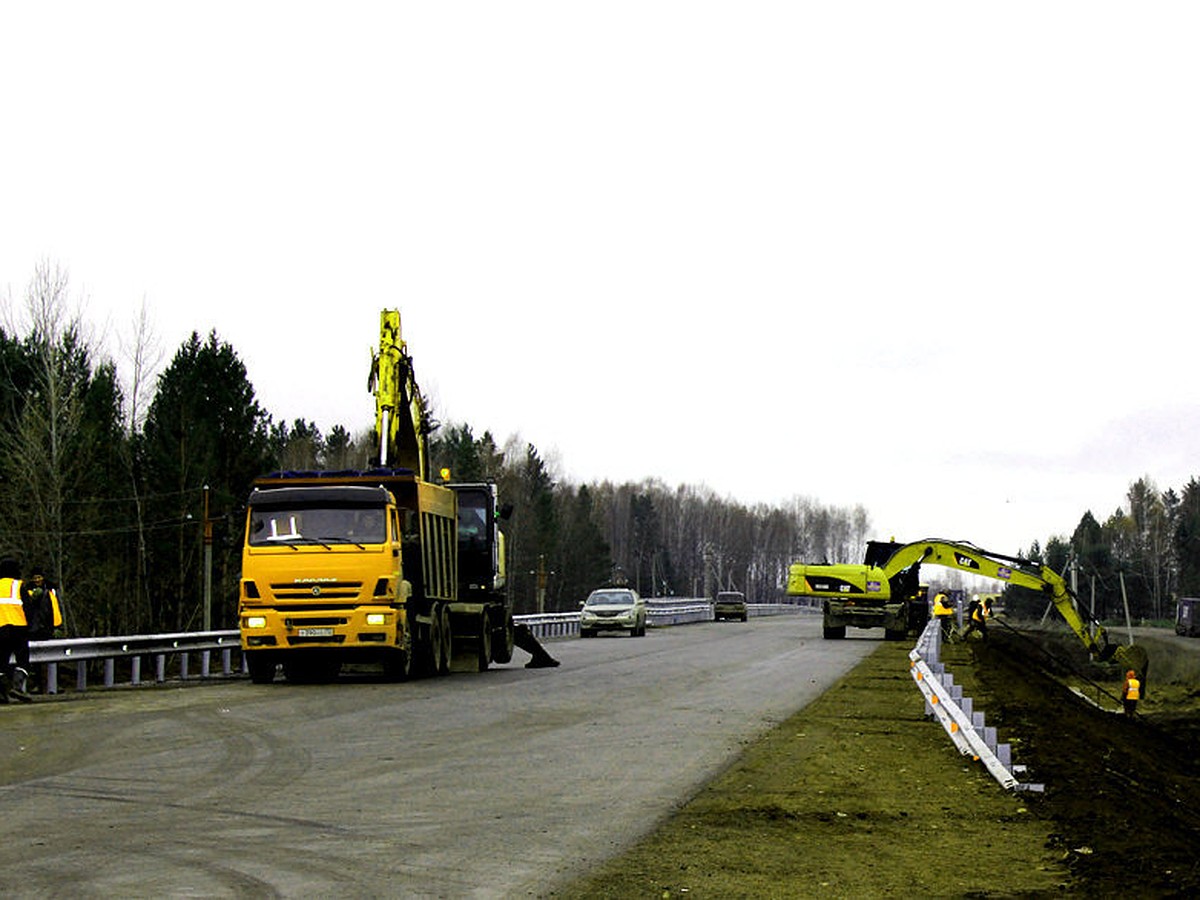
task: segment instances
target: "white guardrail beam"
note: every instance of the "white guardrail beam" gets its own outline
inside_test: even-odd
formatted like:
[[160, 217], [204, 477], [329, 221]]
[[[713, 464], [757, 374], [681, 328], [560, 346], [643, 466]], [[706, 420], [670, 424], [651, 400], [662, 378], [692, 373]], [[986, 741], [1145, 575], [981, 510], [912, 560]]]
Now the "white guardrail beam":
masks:
[[[142, 664], [147, 657], [154, 663], [153, 683], [166, 682], [169, 666], [181, 681], [192, 677], [191, 664], [193, 657], [199, 656], [199, 679], [212, 677], [212, 655], [220, 654], [220, 675], [227, 677], [246, 673], [244, 662], [239, 658], [235, 664], [233, 653], [240, 650], [239, 632], [234, 630], [30, 641], [30, 664], [45, 667], [44, 692], [59, 693], [59, 667], [74, 664], [76, 691], [87, 691], [89, 664], [101, 660], [103, 686], [112, 688], [116, 683], [116, 665], [118, 660], [128, 661], [130, 686], [144, 684]], [[712, 603], [702, 598], [649, 598], [647, 602], [649, 627], [661, 627], [713, 620]], [[514, 621], [526, 624], [538, 639], [579, 637], [579, 612], [557, 612], [514, 616]], [[757, 616], [812, 611], [806, 607], [789, 604], [748, 604], [748, 615]]]
[[1021, 783], [1016, 776], [1025, 772], [1024, 766], [1014, 766], [1011, 761], [1011, 746], [1006, 743], [997, 743], [996, 729], [985, 725], [985, 714], [974, 710], [972, 699], [963, 696], [963, 687], [954, 684], [953, 675], [940, 663], [941, 627], [937, 619], [931, 619], [910, 654], [910, 673], [925, 699], [926, 715], [936, 717], [960, 752], [981, 762], [1004, 789], [1039, 792], [1044, 791], [1044, 784]]

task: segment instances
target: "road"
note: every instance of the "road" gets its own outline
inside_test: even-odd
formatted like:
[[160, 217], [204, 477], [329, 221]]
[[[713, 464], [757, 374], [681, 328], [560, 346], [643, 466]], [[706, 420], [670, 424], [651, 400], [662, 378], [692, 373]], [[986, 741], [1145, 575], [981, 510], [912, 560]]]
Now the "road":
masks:
[[254, 685], [238, 681], [182, 687], [123, 689], [0, 708], [0, 803], [7, 827], [0, 849], [0, 893], [5, 896], [430, 897], [543, 896], [587, 866], [633, 843], [732, 760], [744, 745], [814, 698], [879, 644], [877, 632], [857, 632], [844, 641], [822, 641], [819, 617], [787, 616], [651, 630], [643, 639], [615, 635], [551, 643], [559, 669], [526, 670], [522, 651], [510, 666], [396, 685], [353, 674], [329, 686]]

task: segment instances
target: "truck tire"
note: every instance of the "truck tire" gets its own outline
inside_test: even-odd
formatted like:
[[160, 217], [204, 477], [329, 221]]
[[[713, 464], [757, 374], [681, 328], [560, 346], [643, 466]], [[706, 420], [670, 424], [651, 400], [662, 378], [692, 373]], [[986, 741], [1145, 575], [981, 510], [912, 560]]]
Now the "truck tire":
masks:
[[893, 629], [885, 629], [884, 637], [885, 641], [897, 641], [904, 640], [907, 635], [907, 631], [903, 629], [891, 630]]
[[482, 672], [487, 670], [492, 658], [492, 632], [486, 611], [480, 614], [478, 643], [476, 657], [477, 671]]
[[823, 635], [824, 639], [844, 639], [846, 635], [846, 626], [823, 626]]
[[437, 674], [450, 674], [453, 657], [453, 638], [448, 607], [443, 606], [440, 613], [442, 642], [441, 661]]
[[413, 676], [420, 678], [431, 677], [440, 671], [440, 656], [442, 647], [440, 621], [435, 615], [428, 624], [422, 623], [415, 624], [412, 642], [412, 660], [411, 671]]
[[422, 668], [422, 675], [433, 676], [441, 674], [442, 668], [442, 655], [444, 647], [444, 642], [442, 632], [442, 622], [440, 614], [440, 608], [435, 606], [431, 614], [431, 620], [427, 634], [426, 647], [427, 651]]
[[274, 658], [269, 652], [259, 651], [246, 651], [245, 658], [251, 682], [255, 684], [271, 684], [275, 679], [277, 664]]
[[511, 614], [505, 611], [503, 625], [494, 632], [492, 639], [492, 661], [501, 665], [509, 663], [512, 659], [515, 646], [514, 625]]

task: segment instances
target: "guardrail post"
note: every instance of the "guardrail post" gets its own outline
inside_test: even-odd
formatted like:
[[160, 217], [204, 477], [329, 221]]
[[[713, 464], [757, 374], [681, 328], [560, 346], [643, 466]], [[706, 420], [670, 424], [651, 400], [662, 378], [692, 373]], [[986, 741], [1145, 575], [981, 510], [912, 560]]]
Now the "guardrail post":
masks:
[[211, 651], [207, 650], [203, 650], [201, 653], [201, 678], [208, 678], [210, 670], [210, 657]]
[[155, 656], [156, 678], [157, 683], [163, 683], [165, 680], [165, 654], [158, 654]]
[[112, 687], [115, 682], [115, 660], [111, 658], [104, 659], [103, 670], [103, 682], [105, 687]]
[[57, 667], [57, 663], [51, 662], [46, 664], [46, 682], [45, 689], [47, 694], [57, 694], [58, 690]]
[[232, 668], [232, 648], [226, 648], [222, 650], [222, 669], [223, 675], [228, 676], [231, 674]]
[[76, 684], [77, 690], [82, 692], [86, 690], [87, 680], [86, 661], [80, 659], [76, 664]]
[[189, 655], [186, 651], [179, 654], [180, 658], [180, 676], [181, 680], [187, 680], [189, 667]]
[[131, 658], [131, 684], [135, 685], [139, 685], [141, 681], [140, 675], [141, 661], [141, 656], [135, 656]]

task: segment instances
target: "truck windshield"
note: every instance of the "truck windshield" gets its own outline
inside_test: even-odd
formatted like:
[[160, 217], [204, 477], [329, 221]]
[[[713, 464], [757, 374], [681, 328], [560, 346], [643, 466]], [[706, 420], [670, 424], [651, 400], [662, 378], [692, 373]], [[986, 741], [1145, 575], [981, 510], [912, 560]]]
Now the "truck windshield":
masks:
[[325, 506], [312, 505], [287, 508], [252, 508], [249, 529], [249, 542], [251, 546], [306, 543], [330, 545], [335, 543], [378, 544], [386, 540], [384, 508]]

